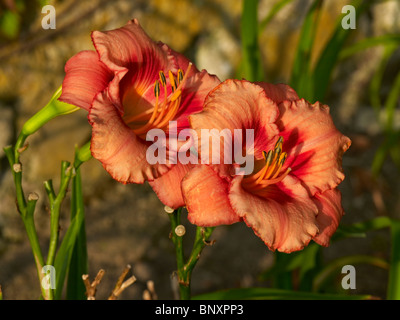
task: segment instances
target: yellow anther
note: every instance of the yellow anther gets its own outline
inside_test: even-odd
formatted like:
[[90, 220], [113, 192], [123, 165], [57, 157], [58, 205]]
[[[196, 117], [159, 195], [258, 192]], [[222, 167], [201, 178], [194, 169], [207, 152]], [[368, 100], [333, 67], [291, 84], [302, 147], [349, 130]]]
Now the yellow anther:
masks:
[[[185, 73], [182, 69], [179, 69], [175, 75], [170, 70], [168, 71], [169, 83], [171, 90], [169, 90], [165, 73], [161, 70], [159, 73], [159, 80], [156, 80], [154, 84], [154, 95], [156, 98], [153, 108], [146, 110], [139, 114], [128, 116], [124, 118], [125, 123], [129, 125], [135, 134], [143, 138], [149, 130], [155, 128], [167, 130], [169, 121], [173, 120], [178, 112], [181, 104], [182, 92], [192, 65], [190, 62]], [[161, 96], [161, 85], [163, 88], [163, 96]]]

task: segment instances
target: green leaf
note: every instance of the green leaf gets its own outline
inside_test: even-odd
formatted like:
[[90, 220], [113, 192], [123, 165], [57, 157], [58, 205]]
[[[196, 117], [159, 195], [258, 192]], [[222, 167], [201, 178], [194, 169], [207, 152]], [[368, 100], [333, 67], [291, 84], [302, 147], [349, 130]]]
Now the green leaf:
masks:
[[383, 55], [375, 73], [372, 78], [370, 83], [369, 92], [370, 100], [373, 107], [378, 117], [379, 116], [379, 112], [382, 107], [382, 103], [380, 97], [380, 92], [385, 70], [389, 59], [398, 47], [396, 44], [389, 43], [391, 44], [386, 45], [384, 49]]
[[1, 31], [7, 38], [11, 39], [15, 39], [18, 35], [20, 28], [20, 18], [19, 13], [8, 10], [6, 10], [0, 18], [0, 29]]
[[341, 50], [339, 57], [340, 60], [347, 58], [355, 54], [376, 46], [393, 46], [398, 47], [400, 44], [400, 35], [396, 34], [387, 34], [389, 35], [378, 36], [364, 39], [355, 44]]
[[86, 243], [86, 235], [84, 213], [84, 209], [82, 189], [80, 168], [78, 168], [75, 176], [72, 182], [71, 212], [71, 221], [75, 218], [77, 214], [82, 215], [82, 220], [80, 230], [77, 237], [72, 254], [68, 274], [66, 298], [69, 300], [82, 300], [86, 299], [85, 292], [85, 287], [81, 276], [88, 273], [88, 257]]
[[393, 132], [394, 118], [396, 108], [399, 104], [400, 88], [400, 70], [397, 74], [397, 75], [384, 105], [387, 119], [386, 126], [386, 131], [390, 134]]
[[311, 101], [313, 100], [313, 90], [311, 78], [312, 77], [311, 70], [311, 59], [313, 46], [318, 23], [320, 10], [323, 2], [322, 0], [315, 0], [307, 13], [307, 14], [303, 23], [292, 70], [290, 84], [297, 92], [299, 96]]
[[314, 271], [319, 265], [319, 259], [321, 248], [318, 244], [312, 243], [301, 251], [288, 254], [277, 252], [275, 253], [276, 257], [275, 263], [272, 268], [260, 275], [260, 279], [263, 280], [272, 279], [274, 282], [274, 287], [281, 289], [293, 289], [292, 278], [292, 272], [298, 269], [298, 278], [301, 288], [306, 289], [311, 288], [312, 284], [312, 275]]
[[350, 235], [357, 236], [361, 237], [366, 235], [364, 234], [369, 231], [382, 229], [385, 228], [390, 228], [392, 221], [389, 217], [381, 216], [382, 217], [377, 217], [369, 220], [357, 223], [350, 225], [341, 225], [338, 232], [335, 233], [332, 237], [332, 241], [337, 241], [346, 237]]
[[288, 4], [294, 0], [281, 0], [277, 2], [276, 2], [271, 9], [268, 14], [260, 23], [259, 28], [259, 32], [261, 33], [269, 22], [270, 22], [281, 9]]
[[250, 81], [263, 81], [263, 74], [261, 58], [258, 41], [258, 0], [243, 0], [243, 8], [241, 26], [242, 55], [241, 69], [242, 71], [242, 77]]
[[398, 146], [400, 139], [400, 131], [396, 132], [391, 132], [387, 134], [384, 141], [380, 146], [375, 154], [372, 164], [371, 169], [374, 176], [378, 175], [382, 167], [387, 155], [391, 150], [395, 151]]
[[[313, 72], [313, 77], [312, 81], [313, 85], [314, 99], [321, 102], [324, 98], [331, 80], [331, 76], [335, 66], [339, 58], [340, 53], [344, 46], [352, 30], [353, 29], [344, 29], [342, 26], [341, 21], [343, 17], [339, 17], [334, 33], [328, 42], [318, 60], [315, 68]], [[358, 19], [362, 12], [366, 9], [368, 5], [370, 5], [375, 1], [355, 0], [351, 4], [355, 9], [357, 13], [356, 19]]]
[[247, 299], [270, 300], [364, 300], [373, 299], [372, 295], [354, 295], [324, 294], [277, 289], [265, 288], [240, 288], [238, 289], [231, 289], [198, 295], [191, 298], [194, 300], [243, 300]]
[[75, 245], [81, 231], [84, 219], [84, 214], [78, 210], [75, 216], [72, 220], [68, 229], [63, 239], [59, 249], [56, 256], [54, 266], [56, 270], [56, 286], [55, 299], [57, 300], [61, 299], [65, 278], [69, 268], [72, 255]]

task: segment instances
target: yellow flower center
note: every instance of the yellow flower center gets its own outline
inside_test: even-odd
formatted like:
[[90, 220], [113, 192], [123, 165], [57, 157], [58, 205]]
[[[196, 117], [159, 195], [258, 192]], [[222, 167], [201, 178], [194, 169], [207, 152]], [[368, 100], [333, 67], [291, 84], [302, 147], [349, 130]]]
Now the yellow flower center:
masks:
[[[181, 102], [183, 87], [187, 79], [192, 64], [190, 62], [185, 74], [180, 68], [175, 76], [170, 70], [168, 74], [171, 88], [171, 92], [168, 96], [168, 86], [166, 77], [163, 71], [159, 71], [159, 79], [155, 81], [154, 88], [155, 103], [153, 108], [151, 108], [139, 114], [124, 118], [125, 123], [135, 124], [136, 128], [132, 129], [135, 134], [143, 138], [144, 138], [149, 130], [154, 129], [159, 129], [166, 130], [170, 121], [175, 117], [178, 112]], [[164, 97], [163, 101], [160, 101], [160, 95], [162, 88], [164, 91]]]
[[265, 159], [265, 164], [261, 170], [254, 174], [244, 178], [242, 182], [242, 186], [247, 190], [251, 192], [256, 192], [264, 189], [270, 185], [277, 183], [281, 181], [288, 175], [292, 168], [288, 168], [284, 173], [281, 173], [282, 166], [285, 162], [287, 157], [287, 153], [282, 151], [283, 141], [283, 137], [279, 137], [275, 145], [274, 149], [267, 152], [263, 151], [264, 161]]

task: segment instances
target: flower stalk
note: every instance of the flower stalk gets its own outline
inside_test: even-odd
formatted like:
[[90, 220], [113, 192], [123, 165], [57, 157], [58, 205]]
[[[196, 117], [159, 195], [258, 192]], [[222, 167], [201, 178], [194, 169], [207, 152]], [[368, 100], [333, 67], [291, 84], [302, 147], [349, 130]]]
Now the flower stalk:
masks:
[[181, 300], [191, 300], [191, 277], [193, 270], [199, 259], [201, 253], [205, 246], [214, 244], [207, 239], [209, 239], [214, 229], [213, 227], [201, 227], [197, 226], [195, 238], [192, 250], [186, 262], [183, 247], [183, 234], [181, 237], [176, 233], [177, 227], [181, 226], [180, 221], [182, 208], [178, 208], [178, 209], [169, 214], [171, 225], [171, 238], [175, 246], [175, 250], [177, 266], [177, 272], [180, 296]]
[[63, 160], [61, 167], [61, 176], [60, 189], [58, 194], [56, 195], [53, 188], [51, 181], [45, 182], [45, 187], [49, 197], [50, 203], [50, 231], [51, 229], [50, 238], [50, 244], [46, 264], [49, 265], [54, 265], [54, 262], [59, 239], [59, 221], [62, 201], [64, 200], [69, 183], [72, 177], [74, 171], [69, 162]]
[[[38, 197], [36, 194], [31, 193], [28, 197], [28, 201], [26, 201], [22, 185], [22, 166], [19, 162], [20, 147], [19, 149], [16, 144], [15, 150], [12, 146], [5, 147], [4, 151], [8, 159], [13, 175], [16, 192], [17, 206], [18, 211], [22, 219], [28, 238], [32, 250], [40, 284], [43, 278], [42, 269], [44, 265], [44, 261], [39, 242], [34, 221], [34, 213]], [[41, 292], [44, 299], [51, 299], [51, 289], [46, 289], [41, 286]]]
[[[65, 103], [58, 100], [61, 94], [61, 87], [59, 87], [48, 103], [24, 124], [14, 146], [8, 146], [4, 148], [5, 153], [12, 171], [16, 193], [17, 209], [23, 221], [24, 225], [32, 250], [40, 284], [41, 284], [42, 299], [50, 300], [54, 298], [54, 290], [47, 286], [42, 285], [45, 275], [42, 270], [45, 265], [45, 261], [40, 246], [34, 219], [34, 213], [39, 196], [35, 193], [30, 193], [26, 199], [22, 184], [23, 167], [20, 158], [21, 154], [27, 149], [26, 139], [33, 134], [52, 119], [58, 116], [71, 113], [79, 109], [75, 106]], [[48, 254], [46, 262], [47, 265], [54, 265], [59, 237], [59, 219], [62, 201], [65, 197], [69, 183], [76, 171], [69, 162], [63, 161], [62, 166], [60, 189], [57, 195], [55, 192], [51, 180], [45, 182], [44, 186], [50, 202], [51, 219], [50, 224], [50, 241]], [[80, 157], [78, 162], [76, 163], [77, 167], [89, 158], [86, 154], [87, 148], [82, 148], [79, 153]]]

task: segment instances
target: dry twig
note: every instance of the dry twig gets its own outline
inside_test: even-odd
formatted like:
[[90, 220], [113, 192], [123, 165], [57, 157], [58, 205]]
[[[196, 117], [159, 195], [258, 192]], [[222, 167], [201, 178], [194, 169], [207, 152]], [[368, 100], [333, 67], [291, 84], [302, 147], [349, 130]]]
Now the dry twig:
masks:
[[118, 297], [125, 289], [136, 281], [136, 277], [132, 276], [125, 281], [124, 280], [131, 268], [130, 264], [129, 266], [128, 264], [120, 276], [111, 294], [108, 299], [109, 300], [116, 300]]
[[143, 295], [143, 299], [146, 300], [157, 300], [158, 298], [158, 297], [155, 291], [154, 282], [150, 280], [148, 281], [147, 282], [147, 289], [144, 290]]
[[[131, 265], [127, 265], [122, 273], [119, 278], [115, 286], [108, 299], [109, 300], [116, 300], [123, 291], [132, 284], [136, 281], [136, 277], [132, 276], [124, 281], [125, 278], [131, 269]], [[95, 300], [96, 290], [97, 292], [97, 287], [101, 281], [105, 273], [105, 272], [102, 268], [98, 273], [94, 281], [90, 283], [88, 274], [82, 276], [86, 289], [86, 295], [88, 300]]]
[[101, 281], [105, 273], [106, 272], [102, 269], [100, 269], [95, 279], [91, 284], [89, 280], [89, 275], [86, 274], [82, 276], [82, 278], [84, 282], [86, 288], [86, 292], [87, 300], [95, 300], [95, 296], [97, 289], [97, 287]]

